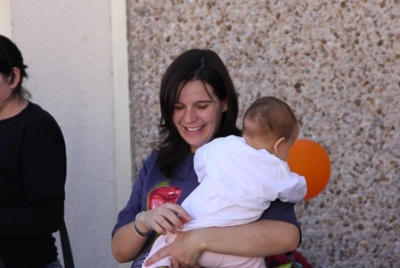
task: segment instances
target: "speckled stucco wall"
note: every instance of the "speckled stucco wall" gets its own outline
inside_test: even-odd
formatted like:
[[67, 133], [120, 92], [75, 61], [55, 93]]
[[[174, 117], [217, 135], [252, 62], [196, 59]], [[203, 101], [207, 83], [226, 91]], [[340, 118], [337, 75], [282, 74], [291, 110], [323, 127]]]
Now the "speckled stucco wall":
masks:
[[136, 0], [127, 2], [130, 69], [130, 77], [133, 155], [136, 173], [150, 150], [150, 145], [156, 139], [159, 114], [158, 107], [158, 90], [161, 76], [174, 57], [186, 49], [196, 47], [213, 49], [220, 55], [229, 69], [240, 96], [240, 116], [248, 105], [260, 95], [274, 95], [284, 99], [292, 106], [301, 122], [301, 137], [312, 139], [325, 147], [332, 161], [332, 171], [330, 181], [323, 193], [308, 201], [304, 201], [296, 206], [297, 214], [303, 230], [303, 242], [299, 249], [315, 267], [398, 267], [400, 263], [400, 47], [400, 0], [360, 1], [297, 1], [217, 0], [165, 1]]

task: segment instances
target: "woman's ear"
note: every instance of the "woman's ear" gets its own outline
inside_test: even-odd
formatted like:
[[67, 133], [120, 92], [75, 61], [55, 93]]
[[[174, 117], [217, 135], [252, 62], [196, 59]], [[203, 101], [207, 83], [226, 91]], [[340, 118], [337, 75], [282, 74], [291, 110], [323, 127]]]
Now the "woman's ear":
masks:
[[19, 68], [15, 67], [12, 68], [13, 75], [11, 76], [12, 78], [11, 80], [10, 78], [9, 85], [13, 91], [16, 87], [17, 87], [20, 81], [21, 77], [21, 73]]
[[285, 138], [283, 137], [280, 138], [274, 142], [273, 147], [274, 152], [275, 154], [279, 152], [279, 145], [283, 144], [285, 142]]
[[222, 112], [226, 112], [228, 109], [228, 103], [227, 99], [224, 99], [222, 102]]

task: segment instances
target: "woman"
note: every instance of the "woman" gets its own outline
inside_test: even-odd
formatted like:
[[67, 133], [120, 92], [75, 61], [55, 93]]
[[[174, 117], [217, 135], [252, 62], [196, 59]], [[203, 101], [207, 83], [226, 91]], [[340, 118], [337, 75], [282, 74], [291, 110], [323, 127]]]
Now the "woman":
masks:
[[21, 53], [15, 44], [7, 38], [0, 35], [0, 197], [0, 267], [11, 268], [15, 267], [54, 268], [62, 267], [57, 257], [57, 250], [52, 233], [57, 231], [63, 222], [64, 204], [64, 187], [66, 176], [66, 156], [64, 139], [60, 129], [53, 117], [37, 105], [27, 100], [29, 94], [22, 87], [22, 80], [27, 77], [26, 68]]
[[[173, 233], [182, 228], [184, 223], [190, 220], [190, 216], [179, 205], [198, 184], [193, 165], [193, 157], [196, 149], [215, 138], [241, 134], [236, 125], [238, 106], [237, 94], [227, 70], [219, 56], [214, 51], [193, 49], [185, 52], [176, 58], [168, 68], [161, 81], [160, 96], [161, 115], [160, 128], [160, 140], [154, 151], [145, 162], [126, 207], [119, 213], [118, 221], [113, 231], [112, 244], [112, 251], [116, 260], [120, 262], [134, 261], [131, 267], [140, 267], [155, 239], [155, 233], [164, 234], [168, 231]], [[172, 267], [199, 267], [196, 262], [201, 253], [205, 251], [242, 256], [266, 256], [291, 251], [299, 245], [300, 236], [293, 204], [274, 201], [258, 221], [246, 225], [218, 228], [207, 228], [178, 233], [177, 237], [173, 244], [164, 248], [150, 258], [147, 266], [166, 256], [172, 256]]]

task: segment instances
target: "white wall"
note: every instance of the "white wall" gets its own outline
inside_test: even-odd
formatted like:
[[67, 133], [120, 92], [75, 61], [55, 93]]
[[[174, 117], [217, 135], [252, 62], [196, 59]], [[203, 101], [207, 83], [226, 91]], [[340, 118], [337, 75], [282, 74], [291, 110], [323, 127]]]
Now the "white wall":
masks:
[[0, 34], [4, 35], [5, 36], [10, 37], [11, 33], [11, 26], [9, 8], [9, 0], [0, 0]]
[[[65, 217], [73, 250], [76, 267], [118, 267], [110, 252], [111, 231], [115, 223], [117, 212], [126, 201], [130, 189], [131, 173], [130, 162], [128, 82], [126, 50], [125, 1], [72, 0], [37, 0], [33, 1], [15, 0], [10, 1], [0, 0], [1, 17], [0, 30], [13, 39], [22, 51], [30, 76], [25, 85], [32, 95], [32, 101], [37, 103], [50, 112], [57, 120], [63, 132], [67, 146], [68, 168], [66, 188], [66, 208]], [[7, 24], [6, 10], [9, 4], [9, 26]]]

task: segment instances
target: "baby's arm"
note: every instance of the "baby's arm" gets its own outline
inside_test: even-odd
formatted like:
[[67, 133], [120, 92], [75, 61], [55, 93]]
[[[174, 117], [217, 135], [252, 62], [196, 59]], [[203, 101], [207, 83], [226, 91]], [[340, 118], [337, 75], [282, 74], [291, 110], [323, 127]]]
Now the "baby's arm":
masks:
[[279, 193], [278, 198], [282, 201], [284, 202], [297, 203], [303, 200], [307, 192], [307, 187], [306, 182], [304, 177], [292, 172], [290, 172], [289, 177], [286, 181], [285, 183], [285, 187], [283, 191]]

